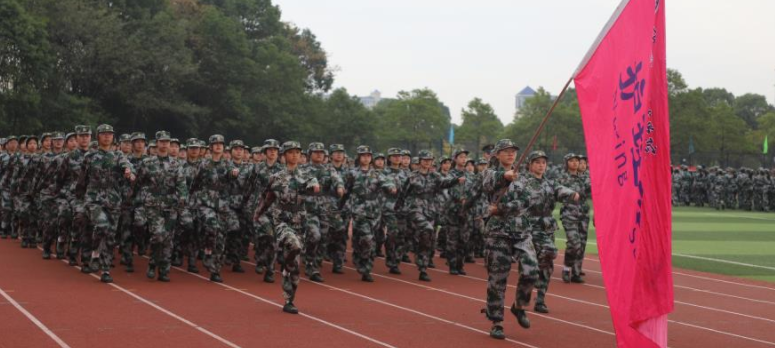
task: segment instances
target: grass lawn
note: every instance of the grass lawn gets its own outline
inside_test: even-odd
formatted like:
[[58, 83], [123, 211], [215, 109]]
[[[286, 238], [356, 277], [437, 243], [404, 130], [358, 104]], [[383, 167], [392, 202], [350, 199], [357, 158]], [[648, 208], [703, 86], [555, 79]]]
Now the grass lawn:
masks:
[[[775, 214], [739, 211], [717, 211], [711, 208], [675, 207], [673, 211], [673, 267], [775, 282]], [[586, 249], [588, 253], [597, 254], [594, 226], [590, 226], [589, 244]], [[565, 235], [562, 227], [556, 234], [558, 248], [565, 249]], [[559, 221], [559, 209], [554, 213]], [[746, 265], [727, 263], [722, 261], [741, 263]], [[756, 265], [770, 268], [760, 268]]]

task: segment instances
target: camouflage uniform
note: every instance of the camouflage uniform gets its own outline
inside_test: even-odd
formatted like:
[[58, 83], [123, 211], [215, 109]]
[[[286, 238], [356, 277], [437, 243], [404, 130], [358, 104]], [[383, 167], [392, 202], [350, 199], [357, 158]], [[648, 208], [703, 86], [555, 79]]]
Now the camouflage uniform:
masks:
[[[172, 253], [174, 229], [177, 225], [179, 212], [185, 208], [184, 203], [187, 199], [187, 191], [186, 182], [178, 159], [165, 155], [147, 156], [137, 168], [136, 186], [138, 198], [142, 201], [147, 214], [147, 224], [150, 235], [151, 258], [147, 275], [150, 279], [156, 277], [154, 268], [158, 267], [159, 280], [168, 281]], [[171, 140], [170, 134], [165, 131], [160, 131], [155, 134], [157, 142]]]
[[[581, 173], [572, 174], [567, 170], [560, 177], [557, 183], [568, 188], [580, 193], [581, 197], [580, 201], [568, 201], [563, 204], [560, 211], [562, 224], [566, 234], [566, 246], [564, 260], [565, 267], [570, 269], [570, 273], [563, 272], [563, 280], [569, 281], [571, 279], [575, 282], [581, 282], [581, 269], [583, 258], [583, 252], [588, 232], [589, 217], [587, 215], [589, 208], [587, 199], [591, 194], [591, 184], [588, 176]], [[570, 154], [565, 157], [566, 162], [572, 158], [579, 158], [579, 156], [574, 154]]]
[[[383, 203], [381, 216], [382, 224], [386, 229], [385, 251], [386, 261], [386, 265], [391, 271], [391, 273], [399, 273], [398, 268], [401, 258], [404, 253], [404, 249], [408, 232], [406, 223], [407, 215], [405, 209], [396, 209], [396, 203], [397, 197], [393, 195], [386, 195]], [[402, 191], [407, 178], [407, 173], [405, 170], [391, 166], [387, 166], [382, 172], [388, 179], [392, 180], [398, 191]], [[396, 155], [401, 155], [401, 150], [397, 148], [390, 148], [387, 153], [388, 157]]]
[[[203, 263], [211, 274], [211, 280], [221, 283], [220, 272], [223, 262], [225, 246], [225, 235], [229, 232], [239, 228], [235, 213], [230, 208], [228, 185], [230, 181], [238, 179], [232, 174], [236, 168], [231, 162], [223, 158], [216, 160], [206, 158], [201, 161], [191, 186], [189, 194], [193, 195], [199, 210], [199, 216], [204, 234], [203, 246], [206, 252], [203, 258]], [[212, 135], [209, 140], [210, 146], [217, 143], [225, 143], [222, 135]]]
[[691, 201], [691, 190], [693, 178], [686, 165], [681, 165], [680, 186], [680, 190], [679, 195], [680, 203], [683, 205], [689, 206]]
[[[252, 216], [248, 216], [248, 213], [244, 210], [245, 204], [245, 176], [241, 176], [236, 180], [229, 181], [229, 199], [230, 209], [236, 214], [238, 229], [229, 232], [226, 237], [226, 243], [225, 252], [226, 262], [233, 264], [233, 271], [241, 273], [243, 271], [240, 263], [244, 248], [243, 242], [245, 236], [250, 234], [248, 222]], [[249, 171], [250, 167], [249, 163], [241, 159], [238, 163], [235, 159], [231, 159], [232, 164], [243, 172]], [[240, 140], [234, 140], [229, 143], [231, 149], [238, 148], [244, 148], [244, 143]]]
[[[457, 180], [452, 177], [443, 178], [438, 172], [429, 172], [424, 173], [420, 170], [410, 173], [403, 195], [409, 210], [409, 220], [414, 231], [415, 255], [415, 262], [418, 268], [422, 280], [430, 281], [425, 270], [428, 268], [433, 250], [434, 220], [436, 213], [434, 203], [435, 196], [442, 190], [456, 184]], [[428, 151], [420, 151], [418, 159], [433, 159], [432, 154]]]
[[[10, 187], [14, 203], [14, 212], [18, 221], [19, 236], [22, 238], [21, 245], [22, 248], [31, 247], [36, 247], [36, 243], [35, 239], [37, 231], [37, 226], [36, 222], [37, 211], [35, 203], [35, 192], [33, 192], [34, 181], [36, 173], [36, 168], [39, 164], [41, 160], [41, 156], [34, 153], [28, 153], [18, 156], [14, 167], [14, 171]], [[26, 141], [27, 145], [32, 140], [38, 141], [37, 136], [29, 136]]]
[[[66, 203], [59, 200], [59, 194], [55, 179], [55, 171], [63, 158], [63, 154], [56, 155], [52, 151], [43, 155], [38, 168], [38, 172], [35, 185], [35, 191], [39, 192], [38, 199], [40, 203], [40, 218], [43, 237], [43, 258], [49, 258], [51, 245], [55, 244], [57, 248], [57, 257], [61, 259], [64, 257], [63, 243], [65, 238], [59, 239], [59, 226], [57, 225], [58, 209], [60, 203]], [[52, 139], [60, 139], [64, 140], [64, 135], [60, 132], [56, 132], [52, 134]]]
[[[329, 198], [331, 201], [331, 209], [328, 214], [329, 226], [328, 236], [329, 234], [327, 249], [328, 255], [331, 259], [335, 273], [340, 273], [346, 257], [346, 251], [348, 235], [347, 229], [349, 224], [350, 219], [346, 210], [340, 210], [339, 205], [339, 197], [335, 195], [330, 195]], [[344, 162], [338, 169], [332, 162], [329, 167], [338, 173], [340, 177], [344, 178], [348, 167]], [[344, 146], [340, 144], [331, 144], [328, 151], [332, 154], [336, 152], [344, 152]]]
[[752, 209], [753, 183], [750, 174], [750, 169], [746, 168], [741, 168], [740, 173], [737, 178], [737, 181], [739, 189], [739, 194], [738, 198], [739, 202], [739, 208], [749, 211]]
[[[2, 221], [0, 221], [0, 234], [4, 238], [12, 234], [12, 225], [13, 203], [11, 198], [10, 187], [11, 179], [13, 170], [12, 165], [17, 154], [13, 152], [4, 151], [0, 156], [0, 181], [2, 217]], [[6, 140], [6, 146], [13, 141], [18, 143], [18, 139], [14, 136], [9, 136]]]
[[[256, 272], [260, 274], [266, 270], [265, 281], [273, 282], [274, 266], [276, 249], [275, 232], [272, 223], [266, 215], [260, 217], [258, 221], [252, 221], [250, 226], [253, 237], [254, 249], [254, 255], [256, 266]], [[252, 165], [247, 172], [239, 174], [245, 178], [240, 179], [247, 184], [248, 200], [246, 203], [246, 211], [251, 212], [255, 211], [263, 197], [261, 196], [268, 188], [270, 177], [276, 173], [281, 172], [284, 166], [278, 161], [270, 165], [267, 161]], [[273, 139], [269, 139], [264, 142], [262, 150], [265, 154], [268, 149], [280, 149], [279, 142]]]
[[[305, 207], [303, 195], [319, 184], [317, 180], [299, 167], [292, 170], [283, 169], [271, 176], [265, 204], [270, 204], [268, 215], [273, 224], [274, 230], [277, 234], [277, 243], [282, 253], [283, 277], [283, 295], [286, 301], [286, 306], [293, 303], [299, 280], [299, 256], [302, 251], [302, 236], [308, 216]], [[300, 144], [292, 141], [283, 143], [282, 150], [283, 152], [295, 149], [301, 150]]]
[[[497, 213], [489, 217], [485, 229], [485, 250], [484, 254], [485, 264], [488, 273], [487, 304], [485, 311], [487, 318], [497, 324], [504, 320], [504, 304], [508, 278], [514, 259], [518, 264], [520, 276], [517, 287], [515, 304], [512, 308], [512, 312], [524, 315], [523, 307], [529, 305], [533, 287], [538, 277], [538, 264], [526, 211], [530, 207], [532, 195], [526, 186], [528, 182], [524, 176], [510, 183], [504, 176], [509, 169], [499, 164], [484, 171], [482, 184], [483, 194], [497, 207]], [[499, 141], [493, 151], [495, 153], [510, 148], [519, 149], [510, 140], [504, 139]]]
[[766, 211], [765, 200], [767, 192], [768, 180], [766, 174], [766, 169], [760, 167], [757, 173], [753, 177], [752, 182], [753, 180], [753, 208], [757, 211]]
[[725, 207], [732, 209], [737, 209], [737, 196], [739, 187], [736, 180], [735, 172], [733, 168], [727, 168], [727, 173], [724, 180], [724, 199]]
[[[442, 209], [445, 218], [446, 228], [446, 243], [445, 252], [449, 268], [450, 274], [466, 274], [464, 270], [464, 261], [468, 253], [467, 249], [470, 241], [470, 230], [468, 226], [469, 219], [469, 215], [467, 211], [462, 211], [463, 205], [467, 201], [474, 198], [474, 188], [477, 183], [473, 174], [467, 172], [465, 168], [460, 169], [456, 167], [451, 169], [449, 175], [455, 180], [459, 180], [459, 178], [465, 178], [464, 183], [455, 186], [447, 190], [448, 198]], [[453, 152], [452, 157], [453, 163], [460, 154], [469, 154], [468, 150], [458, 149]]]
[[[58, 215], [58, 224], [61, 230], [69, 232], [69, 249], [68, 253], [69, 263], [72, 266], [76, 265], [77, 254], [81, 251], [81, 261], [88, 272], [88, 264], [91, 258], [91, 235], [84, 233], [88, 223], [86, 207], [83, 199], [75, 195], [75, 187], [83, 169], [83, 161], [89, 150], [77, 148], [66, 154], [59, 164], [56, 175], [57, 186], [62, 197], [67, 201], [69, 206], [61, 206]], [[91, 129], [87, 126], [80, 125], [75, 127], [75, 135], [82, 135], [91, 134]]]
[[[353, 262], [357, 269], [358, 273], [362, 275], [364, 280], [370, 281], [370, 274], [372, 270], [375, 250], [374, 232], [380, 219], [381, 209], [380, 190], [395, 190], [395, 186], [392, 181], [378, 171], [372, 168], [363, 170], [357, 162], [356, 167], [347, 172], [344, 179], [345, 187], [349, 194], [349, 204], [351, 215], [353, 219]], [[361, 145], [357, 149], [358, 156], [355, 161], [360, 161], [360, 156], [372, 153], [369, 147]]]
[[[320, 271], [325, 251], [325, 241], [329, 240], [330, 222], [330, 211], [333, 209], [330, 197], [337, 196], [337, 190], [345, 188], [342, 179], [336, 171], [326, 164], [317, 164], [310, 162], [303, 168], [311, 176], [317, 180], [321, 188], [320, 193], [315, 193], [305, 196], [305, 201], [307, 214], [316, 217], [319, 223], [319, 239], [317, 235], [307, 233], [305, 243], [305, 273], [310, 277], [320, 276]], [[317, 142], [309, 144], [308, 153], [319, 152], [325, 152], [324, 144]]]
[[[126, 265], [128, 272], [133, 272], [133, 255], [134, 247], [137, 246], [137, 253], [140, 255], [145, 255], [147, 246], [146, 241], [147, 237], [147, 216], [145, 207], [143, 205], [142, 198], [135, 193], [140, 190], [136, 186], [137, 182], [130, 185], [122, 185], [124, 200], [121, 206], [121, 214], [119, 228], [122, 258], [122, 264]], [[142, 162], [147, 156], [145, 153], [139, 154], [131, 153], [127, 156], [129, 162], [136, 168], [141, 167]], [[130, 135], [130, 139], [133, 143], [137, 141], [147, 141], [144, 133], [136, 132]]]
[[[122, 198], [121, 193], [118, 188], [118, 183], [123, 180], [126, 170], [134, 171], [132, 166], [124, 155], [118, 151], [108, 151], [101, 149], [86, 154], [83, 160], [83, 168], [81, 172], [75, 189], [76, 195], [84, 200], [89, 218], [94, 228], [91, 233], [92, 251], [92, 262], [98, 255], [99, 265], [103, 273], [102, 282], [111, 282], [112, 280], [109, 275], [115, 244], [115, 237]], [[100, 125], [97, 129], [97, 134], [104, 133], [113, 133], [113, 128], [107, 125]], [[96, 270], [94, 266], [89, 267]]]
[[[198, 273], [196, 262], [197, 255], [202, 243], [201, 228], [200, 230], [197, 217], [199, 210], [195, 200], [189, 195], [186, 201], [186, 206], [181, 212], [178, 219], [178, 225], [175, 232], [175, 238], [173, 243], [174, 253], [177, 257], [182, 258], [188, 255], [188, 271], [194, 273]], [[197, 173], [198, 166], [201, 160], [188, 157], [185, 162], [181, 164], [180, 169], [181, 174], [185, 180], [186, 187], [190, 188]], [[203, 147], [199, 140], [195, 138], [191, 138], [186, 141], [188, 150]]]

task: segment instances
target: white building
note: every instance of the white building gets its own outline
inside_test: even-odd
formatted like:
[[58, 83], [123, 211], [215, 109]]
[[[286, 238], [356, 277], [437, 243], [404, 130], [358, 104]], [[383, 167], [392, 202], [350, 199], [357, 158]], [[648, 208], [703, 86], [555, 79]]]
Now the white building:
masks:
[[359, 97], [360, 102], [367, 108], [369, 109], [373, 109], [381, 100], [381, 94], [378, 90], [374, 90], [369, 96], [361, 97]]
[[515, 99], [515, 104], [516, 112], [520, 112], [519, 111], [524, 105], [527, 99], [532, 98], [536, 93], [536, 91], [529, 86], [524, 87], [519, 93], [516, 94]]

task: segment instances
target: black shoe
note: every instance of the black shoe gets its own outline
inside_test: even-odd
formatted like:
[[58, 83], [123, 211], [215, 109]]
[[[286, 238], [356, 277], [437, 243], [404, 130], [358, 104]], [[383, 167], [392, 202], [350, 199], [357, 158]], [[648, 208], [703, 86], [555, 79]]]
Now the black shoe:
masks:
[[6, 239], [9, 237], [7, 235], [3, 234], [4, 235], [0, 235], [0, 238], [2, 239]]
[[490, 332], [490, 337], [501, 340], [505, 339], [506, 337], [502, 326], [498, 325], [493, 325]]
[[269, 273], [266, 273], [263, 279], [264, 282], [267, 283], [274, 283], [275, 281], [273, 274]]
[[149, 265], [147, 270], [146, 277], [150, 279], [154, 279], [156, 276], [156, 267], [152, 265]]
[[475, 261], [473, 257], [471, 256], [466, 256], [464, 260], [465, 263], [475, 263]]
[[420, 272], [419, 276], [419, 280], [429, 282], [431, 281], [431, 279], [426, 272]]
[[562, 273], [562, 279], [564, 283], [570, 283], [571, 279], [570, 278], [570, 271], [566, 270], [563, 270]]
[[427, 267], [430, 268], [435, 269], [436, 267], [433, 261], [432, 260], [429, 262]]
[[465, 270], [461, 268], [457, 270], [458, 274], [461, 275], [466, 275], [468, 274], [464, 271]]
[[375, 255], [377, 257], [385, 257], [384, 253], [380, 250], [378, 250]]
[[77, 261], [73, 258], [70, 258], [68, 261], [68, 265], [71, 266], [75, 266], [77, 265]]
[[111, 277], [109, 273], [105, 272], [106, 273], [102, 273], [100, 280], [101, 282], [106, 283], [111, 283], [113, 282], [113, 278]]
[[362, 279], [361, 280], [365, 282], [374, 282], [374, 280], [370, 273], [366, 273], [362, 275]]
[[48, 249], [44, 249], [43, 253], [42, 254], [42, 258], [46, 260], [47, 260], [51, 258], [51, 253]]
[[402, 274], [399, 268], [397, 267], [392, 267], [389, 269], [389, 273], [392, 274], [398, 275]]
[[182, 266], [183, 262], [182, 259], [175, 259], [171, 262], [171, 266], [178, 267]]
[[344, 272], [342, 268], [342, 266], [334, 266], [332, 272], [336, 274], [344, 274]]
[[520, 326], [526, 329], [530, 328], [530, 322], [528, 318], [524, 309], [517, 309], [516, 304], [513, 304], [511, 308], [511, 312], [515, 315]]
[[578, 283], [580, 284], [585, 283], [584, 279], [580, 276], [579, 275], [571, 277], [570, 281], [573, 283]]
[[88, 274], [95, 272], [87, 265], [83, 265], [81, 268], [81, 273]]
[[318, 273], [314, 274], [310, 277], [310, 280], [314, 282], [323, 283], [324, 281], [324, 280], [320, 274]]
[[537, 312], [547, 314], [549, 313], [548, 307], [543, 303], [537, 303], [534, 308], [534, 311]]
[[412, 262], [409, 256], [408, 255], [404, 255], [401, 260], [401, 262], [409, 263], [413, 263]]
[[187, 272], [192, 273], [199, 273], [199, 271], [197, 267], [194, 265], [192, 264], [188, 266], [187, 271]]
[[449, 274], [452, 275], [457, 275], [459, 274], [458, 270], [454, 268], [450, 268], [449, 270]]
[[239, 260], [244, 261], [249, 261], [249, 258], [247, 256], [243, 256], [239, 258], [241, 259]]
[[212, 273], [214, 274], [211, 274], [210, 281], [218, 283], [222, 283], [223, 281], [223, 280], [220, 275], [221, 274], [216, 273]]
[[581, 276], [585, 276], [587, 274], [583, 271], [581, 271], [580, 274]]
[[256, 265], [255, 268], [255, 273], [258, 274], [263, 274], [265, 271], [265, 267], [258, 265]]
[[170, 282], [170, 279], [167, 273], [164, 273], [160, 272], [158, 278], [159, 281], [164, 282]]
[[284, 304], [282, 311], [287, 313], [294, 314], [298, 314], [298, 310], [294, 305], [292, 302], [286, 302], [285, 306]]
[[127, 264], [126, 267], [125, 272], [128, 273], [133, 273], [134, 271], [134, 269], [133, 264]]
[[21, 242], [21, 248], [26, 248], [28, 247], [28, 243], [27, 241], [23, 239]]
[[65, 254], [61, 253], [57, 253], [56, 255], [56, 259], [59, 260], [63, 260], [66, 256]]
[[240, 264], [234, 264], [232, 268], [232, 272], [237, 273], [246, 273]]

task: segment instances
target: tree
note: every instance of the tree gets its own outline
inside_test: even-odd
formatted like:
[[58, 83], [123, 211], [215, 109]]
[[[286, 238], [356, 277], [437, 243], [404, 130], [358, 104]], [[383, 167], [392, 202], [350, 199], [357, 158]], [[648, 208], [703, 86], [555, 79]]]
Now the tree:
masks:
[[463, 120], [462, 125], [455, 129], [457, 143], [464, 144], [478, 157], [483, 145], [497, 142], [497, 137], [503, 130], [503, 125], [495, 113], [493, 109], [488, 103], [484, 103], [480, 98], [475, 98], [468, 103], [467, 108], [462, 110], [462, 118]]
[[734, 101], [734, 108], [735, 114], [746, 122], [750, 128], [757, 129], [757, 121], [758, 117], [769, 111], [773, 110], [773, 107], [768, 104], [765, 97], [761, 95], [748, 93], [741, 96], [736, 97]]
[[380, 122], [376, 133], [379, 140], [380, 147], [399, 146], [410, 149], [413, 153], [423, 148], [434, 149], [440, 149], [440, 145], [450, 126], [450, 119], [445, 113], [441, 104], [434, 92], [427, 89], [416, 89], [410, 92], [402, 91], [398, 93], [397, 100], [381, 103], [374, 109]]

